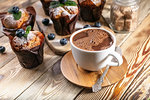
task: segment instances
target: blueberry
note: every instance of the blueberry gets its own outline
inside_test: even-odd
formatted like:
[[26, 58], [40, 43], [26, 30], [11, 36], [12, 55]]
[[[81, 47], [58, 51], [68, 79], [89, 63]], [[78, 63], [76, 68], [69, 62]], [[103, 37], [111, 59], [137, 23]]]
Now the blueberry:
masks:
[[65, 4], [65, 2], [68, 0], [59, 0], [60, 3]]
[[12, 12], [14, 13], [18, 13], [19, 11], [19, 7], [15, 6], [12, 8]]
[[55, 34], [51, 33], [49, 34], [47, 35], [49, 36], [47, 36], [49, 40], [53, 40], [55, 38]]
[[62, 45], [66, 45], [68, 41], [66, 41], [68, 40], [64, 38], [60, 40], [60, 44]]
[[21, 38], [21, 37], [25, 35], [25, 31], [22, 29], [18, 29], [16, 32], [16, 36]]
[[91, 27], [91, 25], [86, 25], [82, 28], [87, 28]]
[[50, 25], [49, 24], [49, 20], [50, 19], [46, 18], [42, 20], [42, 23], [46, 26]]
[[94, 27], [101, 27], [101, 23], [100, 22], [96, 22], [94, 25]]
[[5, 51], [5, 47], [4, 46], [0, 46], [0, 53], [4, 53]]

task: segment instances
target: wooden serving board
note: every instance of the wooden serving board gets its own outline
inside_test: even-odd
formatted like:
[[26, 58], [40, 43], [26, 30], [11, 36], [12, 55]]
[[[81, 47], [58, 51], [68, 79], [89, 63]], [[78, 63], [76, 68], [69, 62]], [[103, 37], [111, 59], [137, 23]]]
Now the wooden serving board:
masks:
[[[102, 69], [98, 71], [95, 71], [95, 72], [83, 70], [82, 68], [77, 65], [72, 55], [72, 52], [71, 51], [69, 52], [62, 58], [61, 65], [60, 64], [61, 68], [62, 74], [71, 82], [77, 85], [85, 87], [90, 88], [96, 83], [97, 79], [101, 76], [105, 69], [105, 68]], [[126, 60], [124, 56], [123, 58], [124, 62], [123, 63], [121, 66], [114, 67], [110, 67], [105, 77], [104, 78], [104, 83], [103, 81], [102, 86], [107, 86], [113, 84], [122, 79], [127, 70], [127, 67], [128, 65]]]
[[[52, 50], [52, 51], [56, 53], [54, 54], [58, 54], [62, 55], [67, 52], [71, 50], [69, 40], [70, 35], [66, 36], [60, 36], [55, 33], [54, 27], [52, 21], [50, 20], [50, 24], [49, 26], [45, 26], [42, 24], [42, 20], [45, 18], [49, 18], [50, 19], [49, 16], [46, 16], [42, 8], [42, 5], [40, 1], [38, 2], [36, 2], [33, 6], [35, 7], [37, 14], [37, 18], [36, 18], [38, 26], [42, 29], [46, 36], [50, 33], [54, 33], [56, 36], [54, 40], [48, 40], [47, 36], [46, 38], [46, 42], [47, 40], [48, 45]], [[88, 24], [93, 25], [94, 25], [94, 21], [93, 23], [83, 21], [80, 17], [76, 24], [75, 29], [77, 30], [83, 28], [83, 26]], [[68, 40], [68, 41], [67, 45], [62, 46], [59, 42], [61, 38], [67, 38]], [[103, 26], [107, 26], [107, 25], [104, 18], [102, 16], [99, 21], [100, 21]]]

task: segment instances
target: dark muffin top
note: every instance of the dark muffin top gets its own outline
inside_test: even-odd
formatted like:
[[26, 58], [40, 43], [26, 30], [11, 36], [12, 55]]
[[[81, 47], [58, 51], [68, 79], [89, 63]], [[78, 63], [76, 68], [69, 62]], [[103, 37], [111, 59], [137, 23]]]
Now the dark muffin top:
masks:
[[56, 1], [51, 2], [50, 7], [50, 14], [51, 18], [58, 19], [61, 17], [63, 17], [67, 16], [71, 19], [75, 17], [79, 12], [79, 10], [76, 2], [69, 0], [65, 0], [65, 2], [61, 2], [61, 0], [57, 1], [59, 0], [54, 0]]
[[29, 16], [28, 12], [24, 9], [19, 9], [18, 7], [18, 11], [16, 10], [17, 11], [13, 10], [15, 11], [12, 10], [13, 8], [10, 9], [13, 11], [8, 11], [7, 14], [6, 13], [2, 21], [2, 22], [5, 27], [9, 29], [19, 29], [22, 25], [22, 24], [28, 20], [30, 16]]
[[78, 0], [79, 4], [91, 6], [96, 5], [96, 6], [100, 6], [104, 0]]
[[42, 45], [42, 44], [44, 41], [45, 36], [40, 32], [38, 31], [31, 31], [31, 26], [27, 26], [26, 30], [20, 29], [17, 30], [15, 36], [13, 38], [11, 43], [12, 43], [14, 49], [19, 50], [17, 51], [24, 50], [30, 50], [31, 49], [39, 46]]

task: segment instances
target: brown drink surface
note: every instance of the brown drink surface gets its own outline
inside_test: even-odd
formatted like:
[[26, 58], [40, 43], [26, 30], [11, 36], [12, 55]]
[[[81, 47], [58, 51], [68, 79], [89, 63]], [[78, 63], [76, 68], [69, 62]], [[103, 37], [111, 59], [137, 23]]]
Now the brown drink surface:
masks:
[[87, 29], [89, 30], [85, 30], [81, 32], [80, 32], [73, 37], [73, 44], [79, 48], [82, 49], [90, 51], [97, 51], [106, 49], [110, 47], [113, 43], [113, 41], [111, 37], [108, 33], [109, 32], [107, 32], [103, 30], [97, 29]]

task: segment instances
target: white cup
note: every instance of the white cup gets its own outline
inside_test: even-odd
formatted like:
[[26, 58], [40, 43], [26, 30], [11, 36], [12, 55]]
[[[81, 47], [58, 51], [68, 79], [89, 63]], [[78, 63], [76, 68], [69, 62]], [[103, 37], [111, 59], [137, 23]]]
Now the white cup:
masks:
[[[96, 28], [92, 27], [94, 28], [87, 28], [79, 30], [73, 33], [70, 38], [71, 49], [72, 51], [73, 57], [78, 65], [82, 68], [86, 70], [93, 71], [97, 71], [102, 68], [106, 67], [107, 65], [112, 66], [120, 66], [123, 62], [122, 56], [118, 53], [115, 51], [116, 43], [116, 39], [112, 32], [109, 31], [103, 28]], [[109, 48], [102, 50], [96, 51], [92, 51], [84, 50], [79, 48], [73, 44], [73, 37], [77, 34], [81, 34], [79, 33], [86, 30], [90, 30], [88, 29], [98, 29], [103, 30], [107, 32], [112, 37], [113, 43]], [[112, 61], [113, 56], [117, 61], [116, 62]]]

